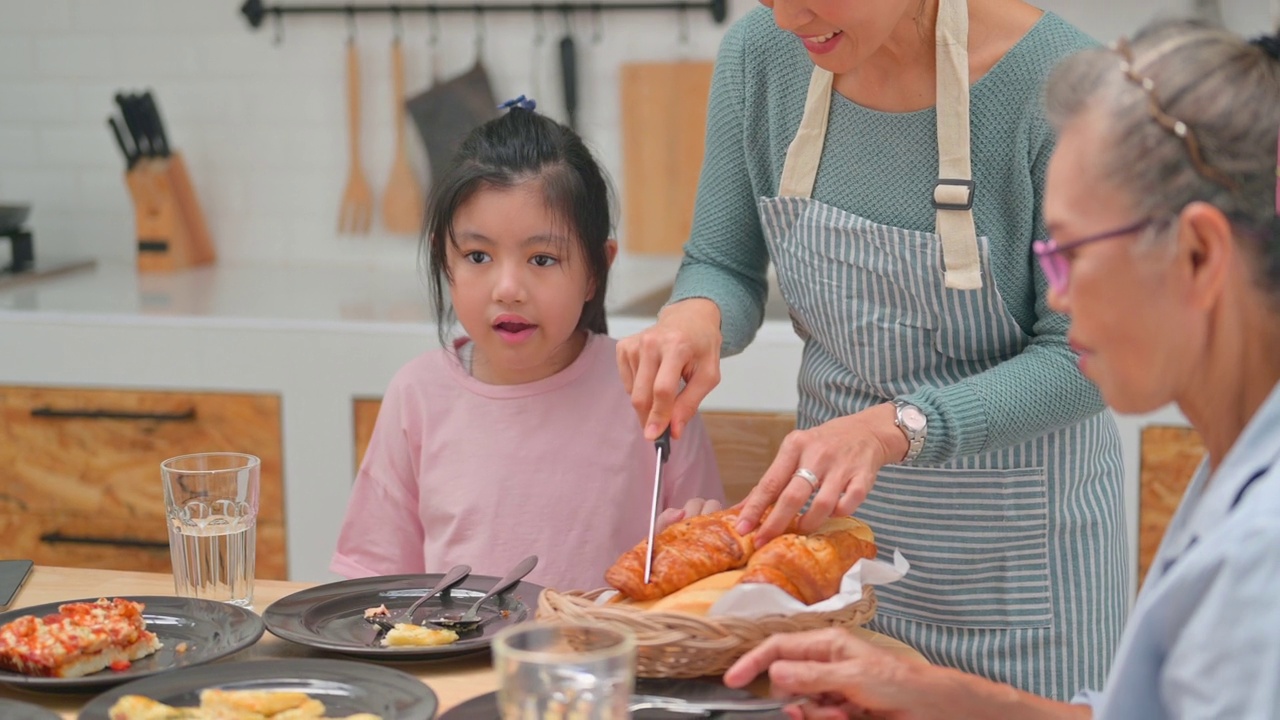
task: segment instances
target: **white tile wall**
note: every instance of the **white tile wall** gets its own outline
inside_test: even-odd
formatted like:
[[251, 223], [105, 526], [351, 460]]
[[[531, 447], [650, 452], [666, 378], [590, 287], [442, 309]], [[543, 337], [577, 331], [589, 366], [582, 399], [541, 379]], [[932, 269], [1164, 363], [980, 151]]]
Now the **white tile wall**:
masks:
[[[415, 239], [389, 236], [376, 227], [371, 237], [344, 237], [336, 233], [336, 213], [347, 170], [343, 51], [347, 30], [342, 17], [288, 18], [282, 46], [273, 45], [271, 23], [252, 33], [239, 13], [239, 0], [0, 0], [0, 201], [33, 201], [33, 224], [41, 254], [86, 254], [131, 261], [134, 220], [121, 177], [122, 163], [105, 124], [116, 90], [154, 89], [169, 127], [171, 142], [184, 153], [224, 262], [395, 265], [414, 261]], [[603, 14], [599, 42], [592, 42], [596, 23], [589, 13], [575, 19], [581, 77], [580, 126], [616, 181], [621, 176], [617, 74], [620, 62], [713, 57], [724, 29], [702, 13], [688, 14], [688, 43], [680, 43], [677, 13], [626, 13]], [[545, 43], [534, 45], [535, 19], [528, 15], [487, 16], [484, 55], [498, 97], [529, 93], [553, 116], [563, 117], [555, 46], [564, 29], [560, 16], [545, 17]], [[388, 54], [392, 30], [389, 19], [369, 17], [357, 23], [364, 83], [364, 164], [376, 191], [384, 186], [390, 166], [393, 139]], [[1183, 11], [1190, 0], [1048, 0], [1042, 4], [1104, 39], [1129, 30], [1156, 14]], [[468, 16], [443, 17], [438, 73], [447, 76], [467, 69], [474, 60], [474, 21]], [[404, 19], [409, 92], [423, 89], [431, 82], [424, 15]], [[1270, 0], [1226, 0], [1222, 11], [1229, 25], [1251, 34], [1267, 24]], [[730, 0], [731, 21], [755, 6], [754, 0]], [[408, 131], [420, 178], [424, 175], [422, 152], [411, 125]]]

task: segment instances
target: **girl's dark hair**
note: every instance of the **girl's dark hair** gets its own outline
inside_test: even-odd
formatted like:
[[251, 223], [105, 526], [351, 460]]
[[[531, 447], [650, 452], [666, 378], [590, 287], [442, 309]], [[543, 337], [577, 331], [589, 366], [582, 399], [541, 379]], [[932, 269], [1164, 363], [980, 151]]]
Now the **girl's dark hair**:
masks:
[[436, 308], [437, 324], [443, 346], [454, 318], [452, 309], [446, 301], [446, 286], [453, 280], [447, 262], [448, 247], [454, 242], [453, 220], [459, 208], [479, 190], [489, 188], [511, 188], [533, 180], [541, 182], [547, 206], [566, 226], [579, 245], [595, 292], [584, 305], [577, 329], [607, 334], [605, 307], [609, 264], [607, 245], [612, 229], [609, 185], [602, 170], [580, 137], [571, 128], [517, 105], [504, 114], [476, 128], [464, 139], [444, 176], [430, 194], [421, 251]]

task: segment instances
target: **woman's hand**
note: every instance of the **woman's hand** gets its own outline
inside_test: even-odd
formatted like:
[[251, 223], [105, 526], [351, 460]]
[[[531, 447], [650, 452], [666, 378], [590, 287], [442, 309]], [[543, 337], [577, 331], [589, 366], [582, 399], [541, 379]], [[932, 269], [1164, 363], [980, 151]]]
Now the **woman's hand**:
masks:
[[645, 438], [655, 441], [669, 425], [673, 438], [680, 438], [688, 422], [693, 418], [701, 402], [720, 380], [719, 362], [722, 337], [720, 331], [720, 311], [714, 302], [699, 297], [675, 303], [663, 309], [656, 324], [637, 334], [620, 340], [617, 346], [617, 362], [624, 386], [643, 425]]
[[797, 697], [797, 703], [785, 709], [791, 718], [824, 719], [872, 717], [899, 720], [961, 720], [995, 718], [1006, 720], [1085, 720], [1093, 714], [1088, 706], [1056, 702], [956, 670], [934, 666], [917, 657], [904, 655], [859, 639], [843, 629], [833, 628], [805, 632], [775, 635], [740, 658], [724, 673], [725, 685], [743, 688], [759, 675], [767, 671], [774, 697]]
[[712, 499], [693, 498], [686, 502], [682, 508], [667, 508], [661, 512], [655, 524], [655, 532], [660, 532], [669, 526], [688, 518], [721, 510], [722, 506], [719, 501]]
[[864, 712], [881, 713], [892, 718], [925, 717], [912, 711], [925, 709], [932, 701], [927, 697], [930, 671], [934, 669], [925, 661], [881, 648], [859, 639], [843, 629], [829, 628], [821, 630], [774, 635], [736, 661], [724, 675], [724, 683], [731, 687], [744, 687], [760, 674], [767, 671], [773, 696], [804, 698], [802, 703], [788, 707], [788, 714], [794, 718], [837, 718], [860, 717]]
[[[809, 499], [815, 486], [819, 490], [798, 525], [801, 532], [811, 532], [830, 516], [849, 516], [867, 496], [878, 472], [884, 465], [902, 460], [908, 449], [906, 437], [896, 425], [896, 407], [886, 402], [853, 415], [834, 419], [811, 429], [794, 431], [785, 438], [774, 461], [743, 502], [737, 531], [744, 534], [761, 525], [755, 541], [758, 547], [781, 533]], [[765, 522], [760, 525], [760, 518], [771, 504], [774, 508]]]

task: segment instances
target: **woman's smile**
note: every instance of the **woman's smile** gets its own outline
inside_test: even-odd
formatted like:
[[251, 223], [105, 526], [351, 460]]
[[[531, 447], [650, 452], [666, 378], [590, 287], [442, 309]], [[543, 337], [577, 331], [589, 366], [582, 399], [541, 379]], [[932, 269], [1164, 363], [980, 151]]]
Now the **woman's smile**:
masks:
[[828, 53], [835, 49], [840, 42], [844, 34], [843, 31], [837, 30], [832, 32], [821, 35], [811, 36], [798, 36], [808, 52], [819, 55]]

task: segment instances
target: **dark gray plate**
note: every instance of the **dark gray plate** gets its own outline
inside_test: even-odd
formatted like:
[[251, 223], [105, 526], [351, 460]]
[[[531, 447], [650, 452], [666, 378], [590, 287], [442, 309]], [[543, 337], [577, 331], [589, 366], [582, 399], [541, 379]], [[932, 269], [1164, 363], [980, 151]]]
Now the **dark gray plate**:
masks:
[[[722, 699], [746, 699], [756, 697], [746, 690], [728, 688], [720, 683], [709, 680], [671, 680], [638, 678], [635, 693], [667, 696], [693, 700]], [[439, 720], [493, 720], [499, 716], [496, 692], [492, 692], [472, 699], [449, 710], [441, 716]], [[711, 716], [719, 720], [775, 720], [788, 718], [786, 714], [780, 711], [741, 713], [719, 713]], [[667, 720], [692, 717], [687, 714], [672, 713], [659, 710], [642, 710], [632, 714], [632, 720]]]
[[399, 670], [348, 660], [305, 658], [221, 663], [169, 673], [120, 686], [93, 699], [79, 714], [79, 720], [109, 720], [108, 710], [120, 697], [130, 694], [142, 695], [172, 706], [198, 706], [200, 691], [209, 688], [230, 690], [297, 691], [305, 692], [324, 703], [327, 716], [344, 716], [361, 712], [377, 714], [385, 720], [431, 720], [437, 710], [438, 700], [431, 688], [415, 677]]
[[38, 706], [23, 702], [0, 698], [0, 718], [7, 720], [61, 720], [61, 716]]
[[[173, 669], [203, 664], [235, 653], [254, 644], [264, 633], [262, 618], [250, 610], [211, 600], [162, 596], [115, 596], [145, 604], [143, 615], [149, 630], [155, 633], [163, 645], [156, 653], [133, 662], [129, 669], [119, 672], [108, 669], [83, 677], [71, 679], [36, 677], [0, 670], [0, 682], [32, 690], [52, 692], [75, 691], [95, 691]], [[60, 605], [70, 602], [95, 602], [96, 598], [70, 600], [22, 608], [0, 614], [0, 626], [26, 614], [41, 616], [56, 613]], [[177, 646], [186, 642], [185, 652], [177, 653]]]
[[[462, 635], [456, 643], [439, 647], [389, 648], [378, 645], [379, 629], [363, 619], [364, 610], [384, 604], [393, 614], [405, 610], [441, 579], [442, 574], [413, 574], [373, 577], [337, 582], [306, 589], [280, 599], [264, 610], [263, 619], [269, 631], [280, 638], [313, 648], [376, 660], [425, 660], [447, 658], [486, 650], [494, 634], [504, 627], [532, 619], [543, 587], [522, 581], [499, 597], [485, 602], [478, 611], [483, 621], [478, 629]], [[499, 579], [492, 576], [470, 575], [454, 588], [426, 601], [414, 614], [418, 622], [434, 616], [441, 610], [464, 610], [486, 593]]]

